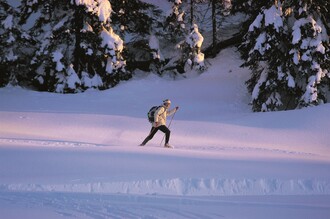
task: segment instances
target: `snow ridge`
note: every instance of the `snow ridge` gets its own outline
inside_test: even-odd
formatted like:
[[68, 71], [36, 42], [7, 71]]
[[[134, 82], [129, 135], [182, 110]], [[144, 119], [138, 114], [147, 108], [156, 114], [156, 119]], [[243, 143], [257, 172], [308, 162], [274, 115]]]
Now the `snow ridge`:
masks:
[[216, 196], [269, 195], [330, 195], [330, 182], [325, 180], [305, 179], [290, 179], [284, 180], [259, 178], [261, 179], [222, 179], [218, 178], [202, 179], [204, 178], [196, 179], [191, 178], [187, 179], [174, 178], [172, 179], [167, 179], [145, 180], [125, 182], [104, 182], [88, 183], [56, 184], [4, 184], [0, 185], [0, 192], [54, 192], [77, 193], [118, 194], [116, 193], [124, 194], [147, 195], [145, 194], [192, 196]]
[[83, 142], [72, 141], [54, 140], [48, 140], [30, 139], [4, 138], [0, 138], [0, 146], [1, 144], [3, 145], [5, 144], [10, 145], [14, 144], [15, 145], [29, 145], [29, 146], [33, 145], [37, 146], [56, 147], [94, 147], [99, 146], [101, 145], [91, 143]]

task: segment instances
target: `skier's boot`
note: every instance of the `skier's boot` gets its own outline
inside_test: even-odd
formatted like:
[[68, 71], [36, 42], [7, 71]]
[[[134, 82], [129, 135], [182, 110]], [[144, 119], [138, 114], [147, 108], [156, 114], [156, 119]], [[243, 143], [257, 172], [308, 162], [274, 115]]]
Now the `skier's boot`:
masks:
[[163, 146], [166, 148], [173, 148], [173, 146], [172, 146], [167, 143]]

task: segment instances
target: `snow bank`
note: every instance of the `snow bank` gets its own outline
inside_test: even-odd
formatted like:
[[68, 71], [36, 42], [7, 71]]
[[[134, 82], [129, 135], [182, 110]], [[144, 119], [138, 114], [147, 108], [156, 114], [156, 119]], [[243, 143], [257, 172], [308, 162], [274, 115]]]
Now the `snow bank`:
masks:
[[6, 184], [0, 185], [0, 192], [54, 192], [77, 193], [122, 194], [131, 194], [140, 195], [155, 194], [159, 195], [186, 196], [229, 196], [262, 195], [330, 195], [330, 181], [321, 181], [309, 179], [302, 180], [296, 179], [289, 180], [269, 179], [217, 179], [213, 178], [209, 179], [184, 179], [176, 178], [163, 180], [158, 179], [154, 180], [144, 180], [128, 182], [123, 181], [103, 183], [102, 182], [81, 184], [77, 183], [48, 185], [38, 184]]

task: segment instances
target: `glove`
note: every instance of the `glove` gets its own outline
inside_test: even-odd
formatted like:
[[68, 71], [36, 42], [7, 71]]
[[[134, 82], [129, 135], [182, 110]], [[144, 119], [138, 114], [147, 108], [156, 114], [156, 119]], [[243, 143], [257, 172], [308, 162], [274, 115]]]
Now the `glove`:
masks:
[[175, 110], [176, 108], [176, 112], [179, 108], [179, 106], [176, 106]]

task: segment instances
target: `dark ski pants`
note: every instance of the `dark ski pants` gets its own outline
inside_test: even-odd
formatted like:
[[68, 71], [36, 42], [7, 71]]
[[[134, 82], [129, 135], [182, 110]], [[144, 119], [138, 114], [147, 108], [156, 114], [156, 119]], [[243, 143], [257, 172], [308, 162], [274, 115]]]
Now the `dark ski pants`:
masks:
[[143, 142], [142, 145], [145, 145], [148, 141], [152, 139], [158, 130], [163, 131], [161, 132], [165, 133], [165, 144], [168, 144], [170, 137], [170, 130], [164, 125], [162, 125], [158, 127], [152, 127], [150, 133]]

